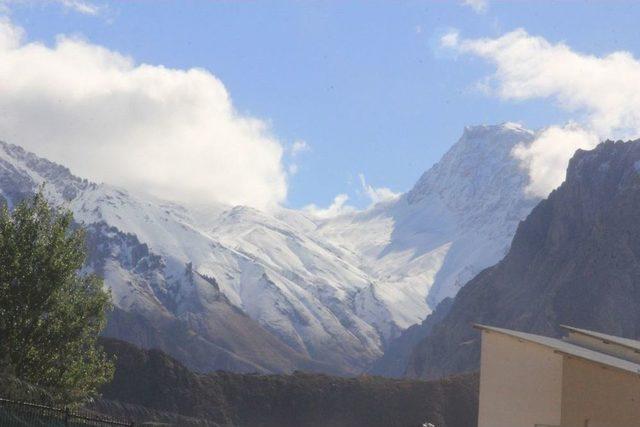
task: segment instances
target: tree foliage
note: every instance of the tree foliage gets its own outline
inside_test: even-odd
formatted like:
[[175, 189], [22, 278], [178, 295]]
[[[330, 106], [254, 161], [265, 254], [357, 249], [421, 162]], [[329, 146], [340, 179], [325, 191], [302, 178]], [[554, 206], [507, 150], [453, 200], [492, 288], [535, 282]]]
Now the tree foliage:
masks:
[[113, 376], [113, 364], [95, 343], [106, 322], [106, 312], [110, 307], [110, 295], [104, 290], [102, 280], [91, 274], [83, 274], [82, 269], [85, 259], [84, 230], [74, 226], [71, 212], [52, 209], [40, 192], [31, 199], [23, 201], [11, 211], [5, 206], [0, 209], [0, 357], [5, 369], [21, 380], [44, 387], [63, 403], [79, 402], [95, 394], [99, 386]]

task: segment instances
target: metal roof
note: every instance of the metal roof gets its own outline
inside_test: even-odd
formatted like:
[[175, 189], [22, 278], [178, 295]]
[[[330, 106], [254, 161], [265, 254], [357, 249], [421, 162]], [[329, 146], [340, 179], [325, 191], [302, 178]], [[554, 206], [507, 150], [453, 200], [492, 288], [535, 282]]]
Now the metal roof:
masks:
[[596, 338], [605, 341], [619, 345], [634, 350], [640, 351], [640, 341], [615, 336], [574, 327], [565, 325], [559, 325], [563, 328], [569, 331], [578, 333]]
[[539, 344], [546, 347], [550, 348], [559, 353], [572, 356], [629, 372], [640, 374], [640, 364], [639, 364], [600, 352], [589, 349], [560, 339], [548, 337], [484, 325], [476, 324], [475, 327], [482, 330], [499, 333], [513, 337], [522, 340]]

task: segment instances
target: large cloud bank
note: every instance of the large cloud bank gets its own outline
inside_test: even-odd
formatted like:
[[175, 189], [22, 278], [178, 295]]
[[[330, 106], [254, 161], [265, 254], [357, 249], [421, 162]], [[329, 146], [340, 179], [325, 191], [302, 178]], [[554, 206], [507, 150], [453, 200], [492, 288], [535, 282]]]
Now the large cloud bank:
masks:
[[157, 196], [184, 202], [242, 204], [266, 209], [285, 200], [287, 190], [286, 177], [282, 163], [283, 145], [271, 135], [264, 121], [240, 114], [235, 110], [225, 87], [213, 74], [201, 69], [180, 70], [137, 63], [123, 55], [80, 39], [60, 36], [54, 46], [24, 42], [22, 30], [4, 18], [0, 23], [0, 139], [17, 144], [71, 168], [73, 172], [81, 176], [151, 193]]
[[575, 116], [570, 123], [555, 124], [543, 130], [531, 146], [517, 148], [513, 153], [530, 172], [531, 181], [528, 190], [531, 194], [544, 197], [564, 180], [567, 162], [576, 150], [593, 148], [600, 140], [610, 138], [636, 138], [640, 133], [640, 62], [628, 52], [616, 52], [600, 57], [576, 52], [564, 43], [551, 43], [543, 38], [530, 35], [525, 30], [516, 30], [497, 38], [461, 39], [456, 32], [447, 33], [441, 40], [442, 46], [458, 52], [483, 58], [495, 66], [495, 73], [482, 82], [484, 88], [504, 100], [550, 99], [563, 109]]

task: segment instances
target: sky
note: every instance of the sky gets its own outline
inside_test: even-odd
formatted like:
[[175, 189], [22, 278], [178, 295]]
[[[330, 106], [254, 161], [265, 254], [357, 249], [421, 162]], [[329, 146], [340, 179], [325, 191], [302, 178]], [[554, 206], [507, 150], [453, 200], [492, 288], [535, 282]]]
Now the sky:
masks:
[[67, 166], [81, 176], [186, 202], [206, 201], [249, 205], [264, 209], [283, 206], [330, 216], [350, 208], [361, 209], [410, 189], [417, 179], [447, 151], [468, 125], [516, 122], [540, 132], [534, 143], [513, 152], [530, 175], [529, 192], [544, 196], [562, 181], [567, 160], [576, 148], [591, 148], [601, 139], [640, 136], [640, 38], [636, 37], [640, 3], [628, 1], [358, 1], [169, 1], [0, 0], [0, 139], [17, 144]]

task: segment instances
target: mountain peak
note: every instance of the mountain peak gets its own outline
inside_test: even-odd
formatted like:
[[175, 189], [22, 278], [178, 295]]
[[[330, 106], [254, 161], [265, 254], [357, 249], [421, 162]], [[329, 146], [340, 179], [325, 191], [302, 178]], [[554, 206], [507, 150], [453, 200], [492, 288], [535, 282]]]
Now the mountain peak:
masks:
[[[483, 209], [495, 210], [498, 205], [512, 204], [523, 199], [524, 189], [528, 182], [528, 177], [512, 154], [513, 148], [521, 144], [530, 144], [534, 138], [533, 132], [513, 123], [507, 123], [498, 125], [485, 125], [466, 127], [462, 136], [443, 157], [437, 164], [425, 172], [407, 196], [408, 204], [417, 204], [428, 196], [439, 196], [447, 207], [461, 213]], [[520, 217], [521, 207], [515, 205], [510, 208], [500, 210], [510, 216]], [[514, 216], [514, 210], [519, 211]]]
[[483, 124], [481, 125], [472, 125], [464, 127], [463, 137], [465, 136], [471, 138], [485, 137], [491, 135], [497, 135], [503, 133], [522, 133], [531, 135], [535, 134], [532, 130], [526, 129], [522, 124], [514, 122], [504, 122], [500, 124], [490, 125]]
[[499, 125], [467, 127], [459, 140], [438, 163], [426, 172], [411, 191], [395, 201], [345, 218], [337, 218], [323, 224], [318, 230], [323, 236], [361, 256], [363, 268], [376, 279], [372, 287], [360, 293], [358, 301], [364, 302], [362, 311], [376, 320], [386, 332], [385, 339], [396, 333], [390, 325], [398, 325], [404, 328], [423, 319], [444, 298], [454, 296], [461, 287], [478, 272], [491, 265], [504, 256], [519, 222], [525, 218], [537, 201], [525, 195], [524, 190], [528, 182], [528, 175], [512, 155], [513, 148], [520, 144], [529, 144], [534, 138], [533, 133], [515, 124], [507, 123]]

